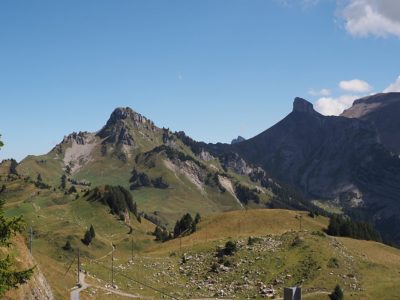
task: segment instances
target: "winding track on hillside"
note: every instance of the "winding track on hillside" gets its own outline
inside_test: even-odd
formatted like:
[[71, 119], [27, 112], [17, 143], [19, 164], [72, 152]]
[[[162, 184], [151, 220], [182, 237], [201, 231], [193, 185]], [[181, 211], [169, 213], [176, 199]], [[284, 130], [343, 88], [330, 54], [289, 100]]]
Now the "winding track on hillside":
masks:
[[95, 285], [90, 285], [85, 282], [85, 274], [81, 272], [79, 275], [79, 283], [80, 287], [72, 289], [71, 291], [70, 298], [72, 300], [79, 300], [80, 298], [80, 293], [87, 289], [87, 288], [92, 287], [111, 293], [121, 296], [129, 298], [143, 298], [142, 296], [136, 295], [131, 294], [109, 288], [107, 288]]
[[80, 292], [81, 292], [88, 288], [89, 286], [85, 281], [85, 274], [81, 272], [79, 274], [79, 283], [80, 287], [72, 289], [70, 295], [71, 295], [70, 299], [73, 300], [79, 300], [80, 298]]

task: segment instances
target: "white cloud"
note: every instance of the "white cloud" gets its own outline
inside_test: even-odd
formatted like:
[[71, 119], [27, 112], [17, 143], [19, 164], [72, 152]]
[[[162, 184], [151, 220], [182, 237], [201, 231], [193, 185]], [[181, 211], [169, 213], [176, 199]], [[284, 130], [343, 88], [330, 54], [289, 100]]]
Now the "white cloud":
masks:
[[[316, 91], [312, 89], [308, 93], [314, 96], [322, 96], [316, 101], [314, 106], [315, 110], [324, 115], [332, 115], [337, 116], [342, 114], [344, 110], [350, 108], [355, 100], [367, 95], [370, 90], [371, 90], [371, 86], [366, 82], [358, 79], [347, 81], [341, 81], [338, 86], [343, 90], [349, 93], [335, 97], [324, 96], [320, 92], [328, 89], [324, 89], [320, 91]], [[400, 76], [398, 76], [394, 83], [390, 84], [383, 92], [385, 93], [394, 92], [400, 92]]]
[[390, 84], [383, 92], [385, 93], [394, 92], [400, 92], [400, 76], [399, 76], [394, 83]]
[[342, 11], [342, 16], [345, 22], [345, 28], [351, 35], [359, 37], [366, 37], [370, 35], [380, 37], [385, 37], [392, 35], [400, 37], [400, 0], [348, 0]]
[[344, 110], [350, 108], [355, 100], [359, 98], [360, 98], [360, 96], [350, 95], [343, 95], [336, 98], [330, 97], [323, 97], [317, 100], [315, 104], [315, 109], [320, 113], [324, 115], [330, 116], [333, 115], [337, 116], [341, 114]]
[[324, 89], [326, 88], [318, 90], [312, 89], [311, 88], [308, 92], [309, 95], [314, 96], [321, 96], [326, 97], [331, 95], [331, 91], [328, 89]]
[[371, 86], [366, 82], [362, 80], [357, 79], [353, 79], [353, 80], [346, 81], [342, 81], [339, 83], [339, 87], [343, 90], [347, 92], [358, 93], [365, 93], [371, 90]]

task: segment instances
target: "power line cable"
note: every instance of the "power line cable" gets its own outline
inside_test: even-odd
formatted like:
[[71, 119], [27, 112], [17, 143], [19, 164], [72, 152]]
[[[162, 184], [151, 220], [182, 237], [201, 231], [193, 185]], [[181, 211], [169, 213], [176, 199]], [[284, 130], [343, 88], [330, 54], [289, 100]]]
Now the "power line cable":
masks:
[[[181, 300], [161, 290], [151, 286], [147, 284], [137, 280], [122, 273], [118, 273], [118, 275], [123, 277], [129, 280], [139, 284], [146, 287], [163, 295], [172, 299], [177, 300]], [[100, 262], [94, 261], [95, 263], [104, 268], [108, 270], [110, 270], [110, 268], [101, 264]]]

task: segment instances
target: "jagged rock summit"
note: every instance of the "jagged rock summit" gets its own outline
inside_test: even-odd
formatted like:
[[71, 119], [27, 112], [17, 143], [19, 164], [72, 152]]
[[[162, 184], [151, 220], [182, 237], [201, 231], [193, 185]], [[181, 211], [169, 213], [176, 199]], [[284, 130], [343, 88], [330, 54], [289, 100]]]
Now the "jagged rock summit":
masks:
[[238, 138], [232, 140], [231, 143], [232, 144], [236, 144], [242, 142], [246, 140], [244, 137], [240, 136], [236, 137]]
[[294, 100], [293, 105], [293, 112], [312, 113], [317, 113], [314, 109], [313, 104], [302, 98], [298, 97], [297, 96]]
[[137, 130], [155, 132], [158, 128], [154, 124], [154, 122], [136, 112], [132, 109], [128, 107], [119, 107], [114, 110], [106, 124], [97, 134], [103, 140], [103, 144], [110, 144], [130, 146], [137, 147], [134, 136], [133, 130]]
[[64, 144], [66, 144], [74, 142], [77, 144], [81, 145], [85, 145], [86, 144], [88, 140], [93, 134], [90, 133], [85, 131], [86, 132], [79, 131], [81, 132], [74, 132], [70, 134], [67, 136], [65, 136], [62, 142]]
[[128, 120], [138, 127], [139, 127], [145, 124], [149, 124], [153, 126], [154, 126], [154, 123], [150, 120], [138, 113], [133, 110], [132, 108], [128, 107], [117, 107], [112, 113], [109, 120], [108, 120], [107, 124], [114, 124], [122, 120]]

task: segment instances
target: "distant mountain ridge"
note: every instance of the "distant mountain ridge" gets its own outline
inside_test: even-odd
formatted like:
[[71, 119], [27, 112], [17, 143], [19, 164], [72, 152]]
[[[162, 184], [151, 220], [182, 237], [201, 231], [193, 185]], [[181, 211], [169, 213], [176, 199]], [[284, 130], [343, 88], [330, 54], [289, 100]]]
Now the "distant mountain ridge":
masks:
[[295, 98], [293, 105], [293, 110], [288, 116], [266, 131], [240, 144], [231, 146], [233, 150], [238, 152], [245, 160], [261, 166], [275, 177], [296, 187], [308, 194], [315, 197], [331, 198], [338, 194], [354, 188], [350, 183], [352, 162], [357, 160], [355, 153], [362, 151], [367, 147], [374, 145], [378, 142], [374, 128], [368, 123], [354, 119], [348, 119], [340, 117], [325, 117], [314, 110], [312, 104], [301, 98]]
[[[105, 126], [96, 133], [82, 132], [68, 135], [46, 155], [26, 157], [17, 167], [18, 172], [34, 178], [39, 174], [52, 186], [58, 186], [61, 176], [66, 175], [71, 183], [96, 186], [106, 184], [121, 185], [127, 188], [136, 187], [132, 192], [147, 212], [153, 213], [167, 223], [187, 211], [204, 213], [240, 209], [246, 205], [250, 207], [280, 207], [311, 210], [318, 209], [311, 200], [332, 201], [346, 213], [357, 219], [371, 221], [384, 233], [384, 237], [400, 243], [400, 234], [396, 229], [400, 222], [400, 160], [393, 150], [396, 144], [390, 144], [388, 130], [397, 137], [394, 128], [400, 128], [397, 115], [392, 113], [400, 102], [398, 93], [376, 95], [356, 101], [353, 107], [338, 117], [324, 116], [315, 111], [311, 103], [301, 98], [295, 98], [292, 112], [271, 128], [248, 140], [239, 139], [234, 144], [208, 144], [195, 141], [181, 132], [172, 132], [165, 128], [158, 127], [150, 120], [129, 108], [118, 108], [113, 111]], [[160, 189], [149, 183], [160, 182], [166, 188]]]
[[373, 123], [378, 133], [380, 141], [386, 148], [395, 153], [400, 154], [400, 136], [399, 132], [400, 128], [400, 93], [383, 93], [366, 97], [355, 101], [352, 107], [343, 112], [342, 116], [349, 118], [355, 118]]
[[[236, 152], [247, 162], [260, 166], [273, 177], [294, 187], [310, 199], [334, 200], [343, 208], [345, 212], [358, 218], [363, 218], [374, 222], [383, 231], [386, 238], [400, 241], [400, 235], [395, 227], [399, 224], [400, 206], [400, 159], [389, 152], [385, 143], [381, 143], [382, 138], [377, 129], [377, 125], [368, 120], [344, 117], [324, 116], [315, 111], [312, 104], [302, 98], [295, 98], [293, 105], [293, 110], [288, 116], [266, 131], [242, 143], [221, 147], [220, 149]], [[395, 95], [376, 95], [377, 98], [389, 98], [392, 103], [398, 103]], [[388, 123], [397, 125], [397, 119], [390, 121], [392, 115], [388, 117]], [[355, 106], [365, 102], [365, 98], [356, 102]], [[367, 100], [374, 103], [373, 97]]]

